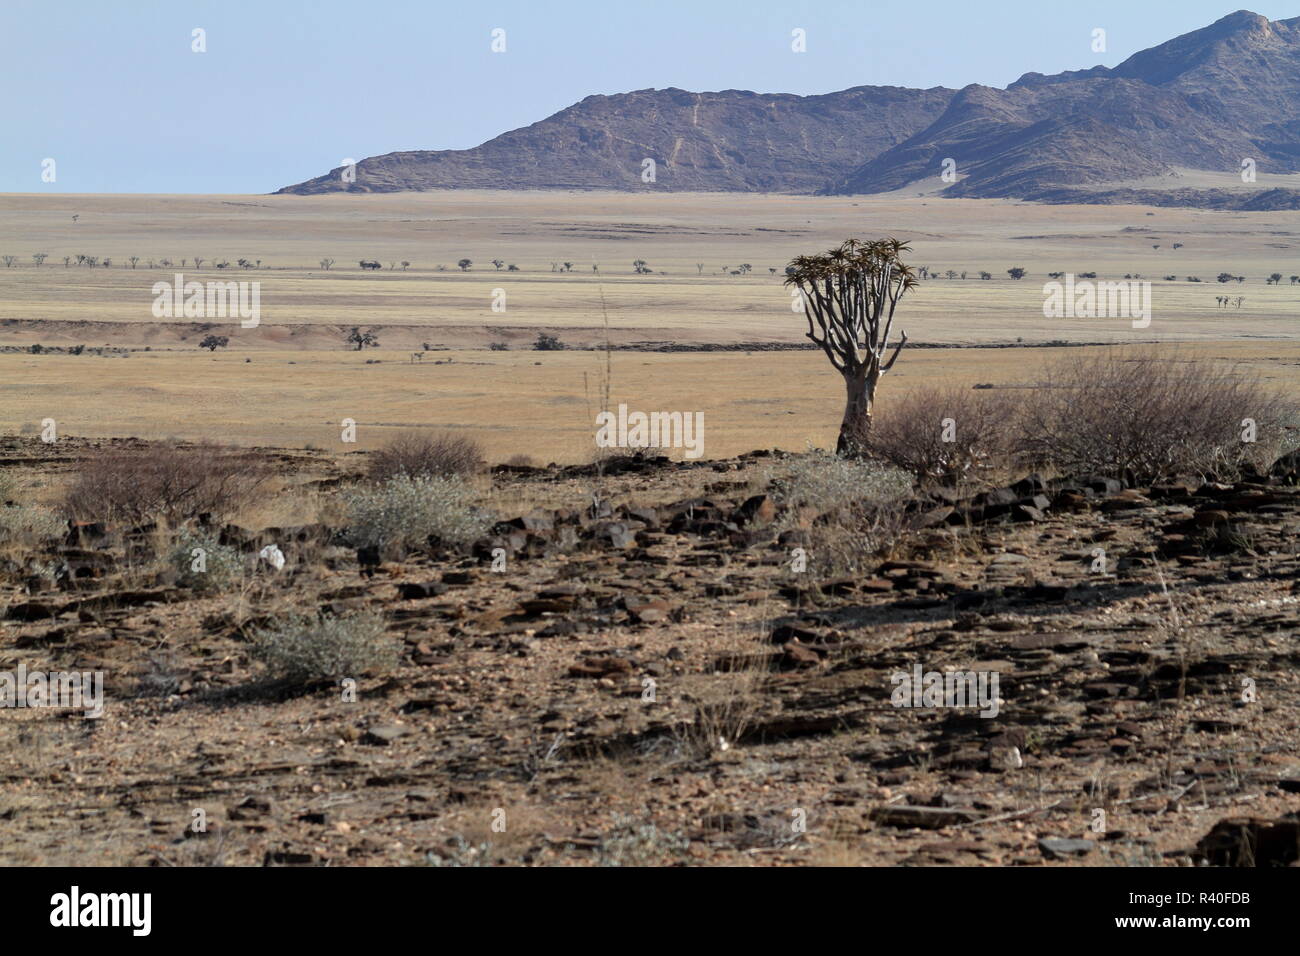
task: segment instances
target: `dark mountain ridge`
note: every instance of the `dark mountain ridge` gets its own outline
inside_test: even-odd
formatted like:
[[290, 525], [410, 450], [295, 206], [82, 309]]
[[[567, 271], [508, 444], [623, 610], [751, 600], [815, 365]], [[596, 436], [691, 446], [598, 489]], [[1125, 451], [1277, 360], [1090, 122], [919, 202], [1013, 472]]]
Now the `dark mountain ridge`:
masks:
[[[1259, 174], [1300, 171], [1300, 18], [1276, 21], [1241, 10], [1205, 27], [1135, 54], [1113, 69], [1102, 66], [1052, 75], [1027, 73], [1003, 90], [974, 84], [959, 90], [863, 86], [824, 95], [761, 94], [735, 90], [699, 94], [674, 88], [592, 96], [533, 125], [506, 133], [474, 149], [396, 152], [358, 162], [354, 181], [345, 181], [342, 168], [285, 189], [280, 193], [375, 192], [448, 188], [674, 190], [839, 194], [868, 194], [910, 188], [956, 197], [1003, 197], [1058, 202], [1117, 202], [1121, 196], [1154, 196], [1168, 190], [1176, 204], [1229, 208], [1295, 208], [1296, 190], [1279, 187], [1192, 189], [1178, 179], [1180, 168], [1236, 175], [1248, 159]], [[956, 176], [941, 179], [947, 159]]]

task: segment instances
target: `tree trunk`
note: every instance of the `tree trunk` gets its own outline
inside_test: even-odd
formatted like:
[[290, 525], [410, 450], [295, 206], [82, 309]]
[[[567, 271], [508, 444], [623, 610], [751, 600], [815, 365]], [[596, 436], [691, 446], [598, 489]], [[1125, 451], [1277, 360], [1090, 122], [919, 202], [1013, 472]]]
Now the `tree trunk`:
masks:
[[844, 374], [846, 389], [846, 407], [837, 444], [837, 454], [848, 457], [859, 457], [865, 453], [870, 429], [875, 378], [863, 371]]

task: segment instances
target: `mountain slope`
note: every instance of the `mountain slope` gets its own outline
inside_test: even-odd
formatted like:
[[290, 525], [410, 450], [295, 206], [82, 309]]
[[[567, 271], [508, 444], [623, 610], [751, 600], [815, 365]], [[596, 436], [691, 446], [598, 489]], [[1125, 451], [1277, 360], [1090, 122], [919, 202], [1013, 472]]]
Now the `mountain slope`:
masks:
[[959, 179], [944, 195], [1040, 197], [1046, 190], [1111, 183], [1172, 174], [1175, 166], [1230, 172], [1240, 170], [1243, 159], [1253, 159], [1260, 173], [1294, 172], [1300, 159], [1300, 18], [1276, 22], [1242, 11], [1204, 28], [1133, 56], [1112, 70], [1103, 67], [1051, 76], [1027, 74], [1004, 90], [973, 86], [959, 92], [936, 122], [903, 143], [870, 160], [822, 191], [833, 193], [874, 193], [938, 178], [945, 158], [954, 160]]
[[656, 161], [654, 188], [676, 190], [811, 192], [930, 124], [940, 114], [955, 91], [945, 89], [919, 90], [885, 87], [860, 87], [825, 95], [758, 94], [745, 91], [694, 93], [677, 89], [639, 91], [612, 96], [593, 96], [529, 127], [509, 132], [471, 150], [398, 152], [363, 160], [357, 166], [355, 183], [343, 183], [340, 169], [279, 192], [306, 194], [334, 191], [384, 191], [443, 188], [649, 188], [641, 181], [645, 158]]
[[[471, 150], [397, 152], [360, 161], [354, 182], [344, 182], [340, 169], [279, 191], [300, 194], [467, 188], [591, 188], [858, 194], [921, 187], [953, 196], [1111, 202], [1115, 197], [1176, 192], [1178, 203], [1241, 208], [1295, 208], [1295, 189], [1246, 189], [1178, 190], [1176, 167], [1235, 175], [1249, 158], [1259, 173], [1291, 173], [1300, 169], [1300, 18], [1276, 21], [1241, 10], [1205, 27], [1134, 55], [1113, 69], [1102, 66], [1050, 76], [1029, 72], [1004, 90], [977, 85], [955, 90], [863, 87], [817, 96], [726, 91], [700, 94], [673, 88], [591, 97], [529, 127], [506, 133]], [[656, 162], [653, 186], [642, 180], [645, 159]], [[946, 159], [955, 163], [956, 182], [940, 179]]]

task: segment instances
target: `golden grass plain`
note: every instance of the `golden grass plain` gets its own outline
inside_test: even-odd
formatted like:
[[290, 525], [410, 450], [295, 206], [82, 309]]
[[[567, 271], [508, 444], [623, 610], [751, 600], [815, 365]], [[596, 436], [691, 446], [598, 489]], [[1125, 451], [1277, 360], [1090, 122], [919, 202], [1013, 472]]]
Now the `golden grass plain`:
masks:
[[[587, 461], [593, 452], [592, 421], [605, 399], [645, 410], [704, 411], [706, 457], [722, 457], [760, 447], [802, 448], [834, 441], [843, 387], [819, 352], [603, 352], [601, 344], [799, 342], [806, 328], [779, 274], [792, 256], [827, 248], [848, 236], [894, 235], [912, 242], [911, 262], [969, 277], [926, 281], [902, 302], [898, 320], [915, 344], [1013, 347], [909, 349], [881, 387], [880, 399], [920, 383], [1023, 384], [1062, 349], [1013, 346], [1050, 343], [1164, 344], [1241, 363], [1281, 389], [1295, 390], [1300, 367], [1297, 328], [1300, 230], [1294, 213], [1229, 213], [1142, 207], [1033, 205], [1014, 201], [650, 193], [441, 192], [353, 197], [0, 195], [0, 253], [19, 257], [0, 272], [0, 379], [0, 428], [10, 433], [52, 417], [64, 435], [202, 438], [240, 443], [365, 450], [404, 426], [461, 429], [480, 439], [494, 461], [522, 453], [540, 461]], [[1045, 319], [1042, 284], [1057, 271], [1152, 279], [1153, 322], [1142, 330], [1127, 319]], [[152, 287], [179, 271], [189, 280], [260, 281], [261, 322], [245, 330], [232, 320], [155, 320]], [[35, 343], [132, 348], [130, 356], [17, 352]], [[358, 354], [342, 341], [349, 326], [376, 328], [381, 346]], [[528, 348], [540, 330], [555, 334], [576, 350], [539, 353]], [[197, 348], [206, 321], [231, 344], [215, 354]], [[112, 258], [112, 268], [65, 267], [61, 258], [81, 254]], [[344, 417], [358, 422], [357, 445], [339, 442]], [[1220, 308], [1220, 295], [1245, 297], [1240, 307]], [[239, 257], [263, 261], [256, 271], [232, 266]], [[1247, 277], [1224, 286], [1213, 279], [1224, 271]], [[361, 272], [362, 258], [383, 262], [380, 272]], [[1011, 265], [1029, 270], [1023, 282], [1006, 277]], [[635, 259], [646, 260], [654, 274], [634, 274]], [[469, 273], [455, 267], [462, 256], [475, 262]], [[748, 275], [729, 274], [743, 262], [753, 265]]]

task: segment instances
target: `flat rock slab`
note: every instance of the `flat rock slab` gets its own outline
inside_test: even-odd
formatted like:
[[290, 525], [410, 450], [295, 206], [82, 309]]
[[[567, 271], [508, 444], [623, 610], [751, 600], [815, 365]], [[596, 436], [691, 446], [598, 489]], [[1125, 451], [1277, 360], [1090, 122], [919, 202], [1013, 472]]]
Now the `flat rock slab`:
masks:
[[1082, 839], [1060, 838], [1043, 838], [1038, 841], [1038, 845], [1046, 857], [1053, 859], [1060, 859], [1085, 856], [1093, 850], [1096, 845], [1093, 841]]
[[929, 807], [904, 805], [879, 807], [870, 814], [876, 823], [883, 825], [912, 828], [935, 829], [978, 821], [983, 816], [972, 810], [949, 807]]

